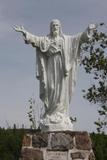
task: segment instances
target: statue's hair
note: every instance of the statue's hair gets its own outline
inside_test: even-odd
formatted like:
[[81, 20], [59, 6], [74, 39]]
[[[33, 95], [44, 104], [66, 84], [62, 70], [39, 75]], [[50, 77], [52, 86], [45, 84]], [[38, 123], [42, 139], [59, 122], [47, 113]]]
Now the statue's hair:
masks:
[[53, 23], [57, 22], [55, 23], [59, 24], [59, 32], [61, 33], [59, 33], [61, 37], [63, 35], [62, 32], [61, 22], [57, 19], [53, 19], [50, 23], [50, 36], [52, 36], [52, 27]]

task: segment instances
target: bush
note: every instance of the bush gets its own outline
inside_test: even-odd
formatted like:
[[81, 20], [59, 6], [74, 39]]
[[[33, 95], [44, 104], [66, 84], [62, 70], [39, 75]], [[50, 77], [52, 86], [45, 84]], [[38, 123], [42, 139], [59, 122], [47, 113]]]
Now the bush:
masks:
[[107, 135], [103, 134], [98, 134], [92, 133], [91, 136], [93, 147], [94, 152], [96, 159], [97, 160], [107, 160]]
[[6, 129], [0, 129], [0, 160], [19, 160], [20, 153], [22, 144], [22, 139], [24, 134], [24, 130], [22, 129], [10, 129], [4, 130]]

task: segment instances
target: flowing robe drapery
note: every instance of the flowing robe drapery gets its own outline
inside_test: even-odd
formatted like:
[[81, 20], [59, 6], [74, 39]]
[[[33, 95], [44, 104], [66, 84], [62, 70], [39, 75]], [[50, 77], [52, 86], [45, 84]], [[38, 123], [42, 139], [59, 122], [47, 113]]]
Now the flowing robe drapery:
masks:
[[80, 58], [80, 47], [81, 35], [83, 34], [79, 34], [75, 36], [71, 36], [63, 35], [57, 40], [59, 41], [52, 41], [50, 35], [45, 37], [38, 37], [33, 35], [29, 33], [26, 33], [25, 40], [27, 43], [31, 43], [35, 48], [36, 46], [36, 76], [40, 83], [40, 97], [44, 104], [45, 108], [44, 118], [46, 115], [50, 115], [58, 113], [58, 112], [62, 114], [67, 114], [67, 112], [69, 108], [72, 95], [73, 94], [76, 82], [76, 72], [77, 68]]

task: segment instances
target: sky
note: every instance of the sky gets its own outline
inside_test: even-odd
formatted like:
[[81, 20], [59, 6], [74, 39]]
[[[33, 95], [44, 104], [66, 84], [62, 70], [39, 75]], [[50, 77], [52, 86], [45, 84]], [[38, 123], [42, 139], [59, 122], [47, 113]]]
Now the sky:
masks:
[[[7, 0], [0, 0], [0, 127], [12, 127], [14, 123], [20, 128], [23, 123], [26, 127], [30, 127], [29, 119], [27, 113], [29, 110], [29, 105], [28, 101], [32, 96], [36, 101], [35, 113], [37, 118], [40, 111], [41, 103], [39, 97], [39, 83], [36, 79], [35, 72], [36, 54], [35, 49], [28, 45], [24, 44], [21, 34], [17, 33], [13, 30], [12, 26], [17, 25], [24, 25], [25, 29], [34, 34], [40, 36], [49, 34], [49, 24], [52, 19], [58, 19], [61, 21], [63, 33], [72, 35], [77, 33], [82, 32], [87, 28], [90, 23], [98, 23], [103, 22], [107, 23], [107, 1], [105, 0], [57, 0]], [[70, 108], [70, 116], [77, 117], [77, 121], [74, 125], [74, 130], [78, 130], [91, 132], [96, 131], [96, 127], [93, 122], [98, 118], [97, 106], [91, 104], [83, 98], [82, 89], [86, 89], [92, 83], [92, 79], [86, 75], [82, 67], [79, 67], [77, 79], [77, 84]]]

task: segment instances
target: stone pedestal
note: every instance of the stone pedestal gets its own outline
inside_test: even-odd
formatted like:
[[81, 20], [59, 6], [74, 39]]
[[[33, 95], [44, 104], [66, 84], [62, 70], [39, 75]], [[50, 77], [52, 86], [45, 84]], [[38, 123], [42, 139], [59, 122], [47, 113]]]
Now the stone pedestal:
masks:
[[59, 132], [45, 132], [43, 133], [39, 132], [26, 134], [23, 139], [23, 143], [21, 152], [21, 156], [20, 160], [95, 160], [95, 157], [92, 149], [92, 145], [90, 137], [88, 133], [86, 132], [80, 132], [63, 131]]

